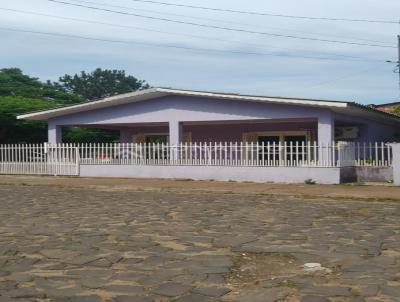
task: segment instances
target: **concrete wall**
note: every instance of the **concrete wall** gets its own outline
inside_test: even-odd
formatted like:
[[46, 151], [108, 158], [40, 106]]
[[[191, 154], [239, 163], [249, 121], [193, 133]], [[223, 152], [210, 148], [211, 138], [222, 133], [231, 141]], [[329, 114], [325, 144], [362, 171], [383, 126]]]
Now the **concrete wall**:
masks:
[[321, 184], [336, 184], [340, 183], [340, 168], [330, 168], [278, 167], [232, 167], [210, 166], [170, 166], [114, 165], [80, 165], [80, 176], [87, 177], [117, 177], [140, 178], [158, 178], [181, 179], [231, 181], [274, 182], [281, 183], [302, 183], [307, 179], [312, 179]]
[[341, 183], [358, 182], [389, 182], [393, 181], [393, 167], [342, 167], [340, 175]]

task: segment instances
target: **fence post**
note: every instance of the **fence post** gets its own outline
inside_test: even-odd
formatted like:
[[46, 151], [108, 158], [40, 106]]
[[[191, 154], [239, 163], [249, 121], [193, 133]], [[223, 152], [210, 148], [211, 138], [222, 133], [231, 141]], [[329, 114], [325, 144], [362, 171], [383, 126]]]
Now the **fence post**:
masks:
[[[355, 166], [356, 161], [355, 150], [356, 152], [355, 145], [353, 142], [345, 142], [341, 141], [343, 142], [338, 142], [338, 166], [342, 167], [349, 166]], [[331, 151], [334, 152], [334, 149]]]
[[392, 143], [388, 145], [392, 148], [392, 158], [393, 176], [393, 183], [396, 185], [400, 185], [400, 143]]

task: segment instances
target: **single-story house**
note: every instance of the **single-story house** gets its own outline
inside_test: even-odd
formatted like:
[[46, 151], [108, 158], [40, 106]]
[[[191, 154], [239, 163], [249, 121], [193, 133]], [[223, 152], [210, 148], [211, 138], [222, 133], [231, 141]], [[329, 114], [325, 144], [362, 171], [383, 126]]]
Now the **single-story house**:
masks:
[[[361, 174], [364, 180], [376, 179], [389, 180], [393, 179], [392, 162], [392, 148], [386, 143], [400, 140], [400, 117], [371, 107], [352, 102], [261, 96], [161, 88], [152, 88], [145, 90], [114, 96], [103, 99], [55, 109], [21, 115], [19, 119], [48, 121], [48, 146], [43, 147], [39, 153], [45, 166], [41, 165], [38, 173], [44, 170], [50, 173], [64, 169], [68, 163], [73, 175], [92, 176], [184, 178], [248, 181], [302, 182], [310, 178], [320, 183], [339, 183], [345, 179], [354, 180]], [[120, 144], [87, 144], [75, 146], [56, 145], [62, 143], [62, 128], [69, 126], [118, 130], [120, 134]], [[10, 156], [7, 149], [4, 157], [10, 171], [21, 163], [8, 163], [16, 157]]]
[[20, 115], [19, 119], [48, 121], [48, 143], [62, 143], [62, 127], [66, 126], [85, 127], [120, 130], [120, 143], [147, 143], [163, 141], [173, 145], [182, 142], [235, 142], [244, 141], [253, 142], [316, 141], [320, 143], [337, 141], [382, 142], [400, 140], [400, 117], [352, 102], [294, 98], [260, 96], [160, 88], [152, 88], [136, 92], [118, 95], [103, 99], [55, 109]]

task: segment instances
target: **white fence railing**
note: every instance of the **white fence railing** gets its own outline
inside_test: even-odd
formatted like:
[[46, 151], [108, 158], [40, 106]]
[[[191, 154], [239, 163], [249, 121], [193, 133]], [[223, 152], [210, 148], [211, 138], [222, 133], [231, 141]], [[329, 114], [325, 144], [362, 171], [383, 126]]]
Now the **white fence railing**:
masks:
[[70, 176], [79, 175], [79, 149], [69, 144], [58, 145], [38, 144], [11, 144], [9, 145], [0, 145], [0, 174], [26, 174], [49, 175], [65, 175]]
[[266, 144], [260, 143], [227, 143], [229, 142], [209, 143], [184, 143], [177, 145], [171, 145], [159, 143], [147, 144], [84, 144], [78, 145], [81, 164], [122, 164], [145, 165], [204, 165], [233, 166], [318, 166], [324, 167], [335, 166], [338, 164], [338, 159], [335, 145], [328, 144], [324, 145], [319, 145], [316, 143], [270, 143]]
[[362, 143], [358, 142], [353, 144], [354, 151], [354, 158], [356, 166], [392, 166], [392, 149], [389, 145], [382, 142], [380, 143], [376, 142]]
[[58, 144], [54, 145], [42, 144], [36, 144], [0, 145], [0, 174], [36, 174], [59, 175], [79, 175], [79, 164], [94, 165], [173, 165], [238, 166], [279, 167], [328, 167], [351, 166], [390, 166], [392, 162], [392, 154], [391, 147], [384, 143], [338, 143], [318, 144], [314, 142], [268, 143], [220, 142], [218, 143], [184, 143], [177, 145], [172, 145], [159, 143], [147, 144], [122, 143], [106, 144]]

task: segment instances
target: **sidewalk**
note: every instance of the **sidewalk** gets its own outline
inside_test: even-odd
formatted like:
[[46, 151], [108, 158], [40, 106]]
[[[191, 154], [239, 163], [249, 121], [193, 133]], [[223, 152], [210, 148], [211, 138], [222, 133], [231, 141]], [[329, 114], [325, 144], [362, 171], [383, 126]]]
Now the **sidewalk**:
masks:
[[53, 177], [51, 176], [16, 176], [2, 175], [0, 178], [0, 184], [25, 185], [39, 186], [44, 185], [49, 185], [63, 187], [86, 188], [90, 188], [98, 190], [113, 191], [179, 191], [183, 193], [194, 192], [217, 192], [236, 193], [257, 194], [299, 196], [340, 198], [359, 199], [384, 200], [396, 200], [400, 201], [400, 188], [389, 184], [359, 185], [317, 185], [295, 184], [271, 184], [228, 182], [198, 181], [184, 180], [148, 179], [94, 178]]

